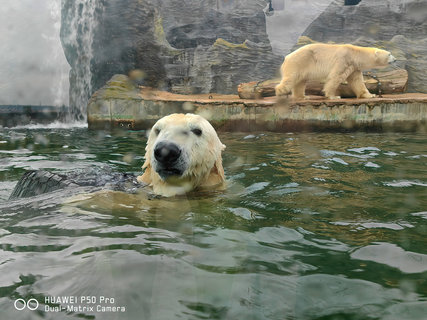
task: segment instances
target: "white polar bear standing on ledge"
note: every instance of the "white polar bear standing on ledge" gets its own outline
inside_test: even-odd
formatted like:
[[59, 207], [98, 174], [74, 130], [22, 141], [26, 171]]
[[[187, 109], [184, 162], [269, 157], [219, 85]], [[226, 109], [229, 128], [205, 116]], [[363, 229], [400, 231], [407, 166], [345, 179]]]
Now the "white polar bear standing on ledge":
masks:
[[340, 99], [336, 92], [341, 82], [347, 81], [350, 87], [358, 98], [372, 98], [376, 96], [368, 92], [363, 80], [362, 70], [384, 67], [396, 60], [389, 51], [370, 47], [361, 47], [348, 44], [330, 44], [316, 43], [304, 46], [286, 56], [281, 68], [281, 72], [282, 78], [280, 83], [275, 87], [277, 96], [286, 95], [292, 92], [292, 97], [296, 99], [305, 99], [305, 88], [307, 80], [315, 80], [326, 81], [323, 89], [325, 96], [329, 99]]

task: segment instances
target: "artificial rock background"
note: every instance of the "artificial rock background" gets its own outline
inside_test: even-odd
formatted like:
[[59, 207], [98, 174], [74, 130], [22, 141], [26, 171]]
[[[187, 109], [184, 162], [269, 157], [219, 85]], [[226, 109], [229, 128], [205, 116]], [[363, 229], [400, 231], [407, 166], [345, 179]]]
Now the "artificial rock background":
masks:
[[[62, 0], [62, 15], [61, 38], [66, 56], [71, 66], [70, 79], [70, 105], [82, 105], [94, 91], [101, 87], [115, 74], [125, 74], [134, 69], [141, 69], [146, 75], [141, 83], [179, 93], [236, 93], [237, 84], [255, 79], [266, 79], [274, 77], [284, 57], [273, 54], [266, 30], [265, 15], [263, 11], [267, 2], [262, 0], [107, 0]], [[87, 79], [87, 73], [91, 73], [91, 78]]]
[[[263, 11], [267, 5], [267, 0], [62, 0], [62, 14], [61, 39], [67, 59], [71, 66], [70, 79], [70, 107], [84, 115], [88, 98], [115, 74], [125, 74], [134, 69], [142, 69], [145, 76], [141, 83], [178, 93], [235, 93], [238, 83], [275, 78], [284, 57], [273, 53], [266, 29], [266, 17]], [[405, 68], [409, 75], [408, 92], [427, 92], [427, 0], [364, 0], [358, 1], [334, 0], [309, 26], [302, 34], [316, 41], [327, 42], [350, 43], [367, 46], [378, 46], [391, 51], [399, 61], [399, 67]], [[281, 24], [284, 40], [292, 33], [292, 24]], [[345, 5], [345, 3], [358, 3], [355, 5]]]

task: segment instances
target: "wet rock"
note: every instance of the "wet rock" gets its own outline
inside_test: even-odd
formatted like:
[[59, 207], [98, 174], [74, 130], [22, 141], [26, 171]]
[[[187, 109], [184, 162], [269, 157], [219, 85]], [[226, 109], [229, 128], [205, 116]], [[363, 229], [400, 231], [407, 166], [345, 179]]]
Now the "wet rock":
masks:
[[11, 194], [9, 200], [14, 200], [14, 199], [30, 197], [42, 194], [56, 190], [61, 189], [68, 187], [74, 187], [78, 185], [76, 184], [66, 178], [65, 176], [51, 173], [46, 171], [27, 171], [21, 178], [18, 182]]
[[101, 189], [107, 189], [132, 193], [139, 189], [147, 186], [138, 182], [135, 175], [131, 174], [115, 172], [107, 168], [99, 168], [97, 169], [88, 169], [79, 171], [69, 172], [65, 174], [57, 174], [42, 170], [30, 171], [25, 172], [16, 185], [9, 198], [9, 200], [32, 197], [62, 189], [82, 187], [94, 187], [86, 189], [86, 191], [95, 191]]

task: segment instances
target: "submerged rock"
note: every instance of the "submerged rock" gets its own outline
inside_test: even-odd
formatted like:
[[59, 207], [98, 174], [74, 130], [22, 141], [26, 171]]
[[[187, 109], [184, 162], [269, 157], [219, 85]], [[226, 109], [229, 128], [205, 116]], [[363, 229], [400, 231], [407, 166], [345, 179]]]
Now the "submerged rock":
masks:
[[62, 189], [82, 187], [92, 187], [92, 192], [102, 188], [131, 193], [135, 192], [139, 188], [143, 188], [147, 186], [138, 182], [135, 175], [116, 172], [103, 168], [98, 170], [94, 169], [90, 170], [70, 172], [66, 174], [57, 174], [42, 170], [30, 171], [25, 172], [14, 188], [8, 200], [32, 197]]
[[60, 189], [77, 186], [78, 185], [69, 180], [64, 176], [55, 174], [45, 171], [27, 171], [21, 178], [16, 185], [11, 194], [9, 200], [14, 200], [14, 199], [30, 197], [38, 195]]

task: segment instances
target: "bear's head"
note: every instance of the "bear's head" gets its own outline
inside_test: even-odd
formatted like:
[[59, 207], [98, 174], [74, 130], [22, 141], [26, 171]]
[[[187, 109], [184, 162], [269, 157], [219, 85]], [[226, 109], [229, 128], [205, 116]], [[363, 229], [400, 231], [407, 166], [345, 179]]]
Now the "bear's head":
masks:
[[380, 49], [376, 49], [375, 51], [375, 55], [376, 65], [379, 66], [386, 66], [390, 63], [392, 63], [396, 61], [395, 57], [388, 51]]

